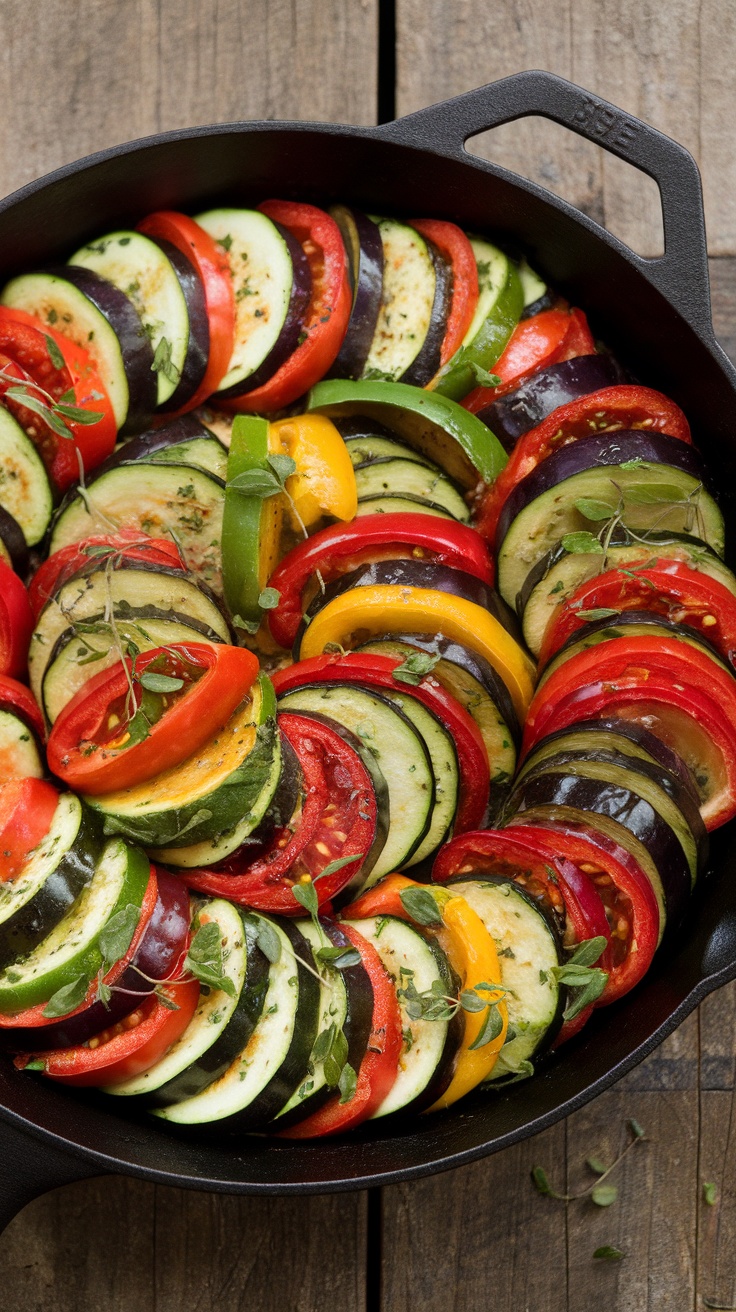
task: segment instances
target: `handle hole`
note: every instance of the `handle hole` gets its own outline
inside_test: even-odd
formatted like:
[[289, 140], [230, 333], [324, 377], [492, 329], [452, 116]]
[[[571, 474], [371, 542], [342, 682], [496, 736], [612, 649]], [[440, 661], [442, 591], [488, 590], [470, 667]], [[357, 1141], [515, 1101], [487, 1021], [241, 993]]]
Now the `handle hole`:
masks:
[[469, 153], [491, 161], [531, 179], [575, 206], [621, 240], [639, 255], [656, 258], [665, 252], [661, 200], [658, 187], [653, 179], [600, 146], [541, 116], [530, 116], [471, 137], [465, 145]]

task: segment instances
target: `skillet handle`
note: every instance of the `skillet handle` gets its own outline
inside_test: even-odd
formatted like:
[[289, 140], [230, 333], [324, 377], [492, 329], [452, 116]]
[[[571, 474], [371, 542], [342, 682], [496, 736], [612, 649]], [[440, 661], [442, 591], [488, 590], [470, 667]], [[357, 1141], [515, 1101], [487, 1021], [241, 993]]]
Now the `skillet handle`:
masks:
[[13, 1125], [1, 1123], [0, 1132], [0, 1233], [29, 1202], [50, 1190], [75, 1181], [104, 1174], [97, 1165], [72, 1156], [47, 1143], [25, 1134]]
[[659, 259], [630, 254], [647, 278], [673, 303], [696, 330], [712, 338], [712, 330], [705, 227], [700, 174], [694, 159], [684, 147], [652, 127], [571, 82], [544, 71], [524, 71], [380, 126], [375, 132], [379, 137], [425, 149], [429, 147], [460, 159], [467, 157], [463, 146], [469, 138], [491, 128], [529, 115], [539, 115], [557, 122], [630, 163], [654, 179], [660, 191], [666, 252]]

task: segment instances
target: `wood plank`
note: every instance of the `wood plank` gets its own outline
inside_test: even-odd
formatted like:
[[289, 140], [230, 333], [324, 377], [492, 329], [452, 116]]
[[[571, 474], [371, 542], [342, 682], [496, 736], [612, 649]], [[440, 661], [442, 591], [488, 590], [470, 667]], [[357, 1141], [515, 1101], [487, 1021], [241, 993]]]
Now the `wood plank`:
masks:
[[377, 90], [377, 0], [250, 0], [247, 5], [231, 0], [67, 0], [62, 19], [50, 21], [46, 0], [3, 0], [3, 49], [0, 55], [0, 196], [56, 167], [100, 148], [164, 129], [247, 118], [319, 119], [367, 123], [375, 121]]
[[[154, 1186], [140, 1181], [111, 1178], [67, 1186], [33, 1202], [10, 1224], [0, 1244], [3, 1267], [3, 1295], [0, 1305], [15, 1312], [140, 1312], [178, 1312], [182, 1309], [216, 1307], [219, 1312], [240, 1312], [246, 1306], [265, 1312], [306, 1312], [318, 1306], [320, 1291], [328, 1288], [338, 1307], [363, 1312], [365, 1301], [366, 1194], [284, 1199], [234, 1198]], [[325, 1243], [325, 1235], [339, 1235], [339, 1243]]]
[[501, 1309], [531, 1309], [535, 1312], [564, 1312], [567, 1307], [565, 1223], [565, 1208], [539, 1195], [529, 1180], [532, 1166], [543, 1163], [558, 1182], [565, 1179], [565, 1128], [562, 1124], [533, 1139], [475, 1165], [405, 1186], [393, 1186], [383, 1190], [382, 1229], [382, 1312], [486, 1312], [489, 1307]]
[[[546, 0], [507, 0], [495, 6], [475, 0], [449, 6], [441, 0], [397, 0], [397, 109], [402, 114], [525, 68], [542, 68], [560, 74], [642, 118], [687, 145], [703, 166], [710, 247], [714, 254], [736, 253], [736, 157], [722, 126], [729, 121], [736, 50], [736, 7], [713, 0], [672, 0], [664, 6], [651, 0], [558, 0], [552, 21]], [[561, 193], [641, 253], [654, 254], [660, 249], [659, 203], [653, 183], [618, 160], [541, 120], [529, 119], [475, 139], [472, 149]]]

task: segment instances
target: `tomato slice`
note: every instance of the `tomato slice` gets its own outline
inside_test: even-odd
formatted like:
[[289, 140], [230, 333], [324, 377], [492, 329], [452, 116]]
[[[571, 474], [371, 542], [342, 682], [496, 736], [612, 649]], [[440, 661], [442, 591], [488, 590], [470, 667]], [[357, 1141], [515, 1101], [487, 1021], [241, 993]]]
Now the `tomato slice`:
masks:
[[279, 592], [278, 606], [267, 613], [271, 636], [283, 647], [290, 649], [294, 642], [304, 613], [320, 585], [319, 578], [325, 584], [365, 563], [387, 559], [414, 559], [433, 562], [464, 570], [492, 586], [494, 579], [493, 561], [485, 544], [475, 530], [466, 525], [442, 521], [426, 514], [391, 514], [389, 534], [385, 514], [360, 517], [350, 524], [336, 524], [317, 532], [297, 545], [284, 557], [269, 579], [269, 586]]
[[9, 710], [20, 718], [35, 734], [41, 743], [45, 736], [45, 727], [41, 712], [33, 696], [27, 687], [11, 677], [0, 675], [0, 710]]
[[112, 558], [114, 564], [118, 560], [141, 560], [154, 565], [185, 570], [186, 566], [176, 545], [171, 540], [150, 538], [139, 530], [120, 528], [115, 535], [94, 535], [61, 548], [42, 563], [30, 582], [28, 592], [33, 616], [36, 621], [45, 605], [68, 580], [93, 559]]
[[5, 562], [0, 560], [0, 674], [13, 677], [25, 676], [29, 648], [34, 620], [26, 588], [19, 577]]
[[630, 853], [592, 827], [551, 824], [543, 826], [523, 824], [523, 816], [513, 818], [506, 833], [513, 839], [517, 836], [550, 863], [560, 861], [572, 863], [583, 878], [591, 883], [605, 910], [609, 948], [600, 963], [609, 973], [608, 984], [595, 1005], [605, 1005], [623, 996], [639, 982], [649, 968], [663, 933], [657, 901], [649, 880]]
[[636, 385], [622, 384], [593, 392], [556, 409], [536, 427], [530, 430], [517, 441], [504, 468], [484, 496], [477, 523], [478, 530], [489, 542], [494, 540], [499, 517], [505, 503], [512, 490], [545, 459], [563, 446], [604, 431], [642, 429], [660, 432], [686, 442], [691, 443], [690, 427], [685, 416], [676, 404], [657, 391]]
[[135, 665], [129, 659], [95, 675], [79, 691], [60, 714], [51, 731], [47, 748], [49, 768], [70, 786], [94, 795], [134, 786], [174, 766], [195, 753], [219, 731], [245, 697], [258, 672], [258, 662], [253, 653], [231, 646], [194, 643], [151, 649], [136, 658]]
[[552, 308], [520, 321], [515, 328], [504, 351], [492, 371], [501, 381], [493, 387], [478, 386], [462, 400], [463, 407], [473, 413], [477, 413], [497, 398], [514, 389], [538, 370], [580, 354], [594, 353], [595, 345], [587, 327], [587, 321], [582, 311], [565, 308]]
[[[367, 863], [360, 858], [369, 857], [385, 835], [385, 819], [379, 824], [377, 800], [370, 774], [358, 754], [330, 724], [293, 712], [281, 712], [278, 717], [279, 727], [296, 754], [302, 773], [302, 805], [287, 829], [277, 830], [266, 852], [254, 859], [248, 857], [248, 846], [219, 865], [217, 870], [183, 870], [181, 874], [190, 888], [264, 911], [289, 915], [303, 915], [303, 910], [291, 891], [296, 883], [313, 880], [320, 908], [341, 892]], [[330, 874], [321, 874], [334, 861], [345, 862]]]
[[364, 1122], [376, 1111], [390, 1091], [396, 1078], [403, 1045], [400, 1010], [395, 987], [374, 947], [354, 927], [340, 923], [340, 929], [358, 951], [373, 988], [373, 1013], [371, 1030], [366, 1051], [357, 1074], [357, 1085], [352, 1097], [343, 1104], [337, 1094], [317, 1111], [291, 1128], [281, 1132], [280, 1137], [290, 1139], [316, 1138], [345, 1132]]
[[[88, 424], [64, 417], [72, 439], [62, 438], [24, 407], [26, 421], [23, 426], [38, 447], [48, 473], [60, 493], [79, 480], [78, 451], [86, 474], [101, 463], [114, 449], [117, 433], [113, 410], [108, 394], [90, 355], [50, 326], [45, 326], [25, 311], [0, 306], [0, 351], [18, 364], [28, 377], [58, 403], [71, 390], [75, 395], [63, 404], [99, 414], [99, 419]], [[2, 382], [2, 392], [13, 383]]]
[[314, 206], [290, 201], [268, 200], [257, 207], [274, 221], [285, 226], [302, 245], [309, 261], [312, 278], [312, 293], [303, 328], [304, 340], [265, 384], [241, 396], [222, 403], [228, 409], [257, 413], [272, 412], [292, 403], [323, 377], [336, 358], [346, 332], [352, 307], [352, 295], [349, 282], [347, 257], [339, 228], [330, 215]]
[[226, 254], [214, 239], [189, 216], [176, 212], [167, 210], [154, 212], [138, 224], [138, 230], [153, 238], [157, 238], [170, 242], [190, 260], [198, 274], [203, 286], [209, 327], [209, 352], [206, 372], [198, 389], [178, 414], [190, 411], [203, 403], [218, 387], [226, 373], [232, 353], [235, 331], [235, 305], [233, 285]]
[[460, 348], [472, 322], [479, 296], [477, 264], [471, 243], [461, 228], [451, 222], [429, 219], [411, 220], [412, 226], [434, 243], [451, 268], [452, 276], [451, 304], [440, 354], [440, 367], [444, 365]]
[[132, 1012], [106, 1030], [79, 1046], [47, 1052], [21, 1054], [13, 1059], [17, 1069], [25, 1069], [30, 1062], [43, 1064], [34, 1067], [53, 1080], [75, 1087], [106, 1087], [121, 1083], [149, 1069], [162, 1057], [187, 1028], [195, 1012], [199, 1000], [200, 986], [196, 979], [160, 984], [158, 989], [174, 1007], [161, 1001], [157, 993], [153, 993]]
[[395, 657], [357, 653], [326, 655], [294, 664], [274, 673], [273, 682], [277, 696], [300, 687], [317, 683], [354, 683], [412, 696], [425, 705], [449, 732], [456, 747], [459, 773], [458, 803], [454, 823], [455, 834], [481, 825], [488, 803], [490, 788], [490, 770], [487, 751], [479, 729], [469, 713], [430, 674], [414, 684], [407, 685], [393, 676], [403, 663]]
[[553, 613], [544, 635], [539, 661], [541, 669], [576, 630], [585, 625], [595, 610], [627, 611], [638, 610], [660, 615], [697, 631], [715, 647], [732, 667], [736, 668], [736, 596], [721, 582], [676, 560], [660, 560], [653, 566], [610, 570], [585, 582]]
[[49, 830], [58, 801], [59, 795], [53, 785], [37, 778], [28, 778], [8, 781], [0, 785], [0, 881], [4, 882], [15, 878], [22, 868], [30, 853], [42, 840]]

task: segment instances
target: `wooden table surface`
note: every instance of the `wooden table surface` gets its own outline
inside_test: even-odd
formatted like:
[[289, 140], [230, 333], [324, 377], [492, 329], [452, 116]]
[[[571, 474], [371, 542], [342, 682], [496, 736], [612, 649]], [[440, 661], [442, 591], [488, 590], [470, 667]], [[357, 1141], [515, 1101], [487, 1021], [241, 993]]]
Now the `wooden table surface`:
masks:
[[[362, 1194], [290, 1200], [251, 1200], [196, 1194], [119, 1178], [70, 1185], [27, 1206], [0, 1239], [1, 1312], [307, 1312], [328, 1306], [347, 1312], [590, 1312], [596, 1301], [617, 1312], [678, 1312], [736, 1304], [736, 1149], [733, 1153], [736, 985], [712, 997], [643, 1065], [588, 1107], [536, 1139], [473, 1166], [415, 1184]], [[716, 329], [727, 350], [736, 355], [736, 152], [733, 148], [733, 92], [736, 85], [736, 0], [396, 0], [236, 0], [0, 0], [0, 194], [90, 151], [161, 129], [249, 117], [332, 119], [366, 124], [414, 109], [523, 68], [546, 68], [569, 77], [674, 136], [693, 151], [703, 171]], [[469, 146], [560, 192], [644, 254], [662, 249], [656, 187], [631, 168], [552, 125], [531, 119], [479, 138]], [[618, 1199], [605, 1210], [586, 1200], [567, 1204], [539, 1196], [530, 1182], [530, 1167], [541, 1164], [558, 1190], [575, 1193], [591, 1182], [586, 1157], [613, 1158], [627, 1140], [626, 1120], [634, 1116], [647, 1134], [617, 1171]], [[593, 1251], [606, 1243], [626, 1253], [619, 1263], [594, 1261]], [[715, 1185], [715, 1203], [704, 1201], [703, 1182]]]

